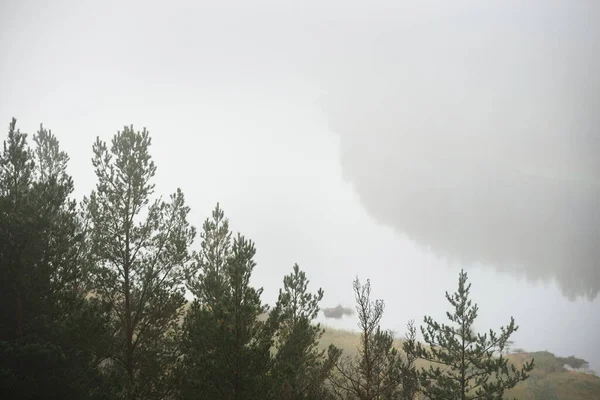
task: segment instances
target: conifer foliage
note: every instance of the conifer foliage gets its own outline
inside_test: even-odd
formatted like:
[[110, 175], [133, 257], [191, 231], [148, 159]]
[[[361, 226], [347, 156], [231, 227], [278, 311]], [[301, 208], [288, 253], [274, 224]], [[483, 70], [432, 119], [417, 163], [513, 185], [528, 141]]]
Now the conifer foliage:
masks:
[[325, 350], [319, 350], [318, 344], [325, 330], [318, 324], [313, 323], [320, 309], [319, 304], [324, 294], [321, 288], [314, 294], [308, 291], [309, 282], [304, 271], [300, 270], [299, 266], [295, 264], [291, 273], [283, 278], [283, 286], [280, 290], [276, 306], [271, 314], [271, 318], [279, 318], [272, 379], [274, 391], [279, 398], [292, 399], [312, 399], [325, 398], [326, 394], [323, 387], [333, 366], [325, 355]]
[[223, 211], [218, 204], [203, 226], [201, 248], [187, 274], [189, 288], [196, 298], [186, 315], [183, 327], [184, 332], [183, 341], [184, 358], [180, 366], [181, 386], [181, 399], [247, 399], [262, 398], [268, 391], [268, 373], [273, 332], [265, 321], [258, 318], [269, 310], [261, 301], [262, 290], [251, 287], [250, 278], [255, 265], [254, 258], [256, 252], [254, 243], [240, 234], [233, 238]]
[[93, 293], [111, 306], [113, 332], [110, 365], [123, 379], [121, 397], [127, 399], [163, 399], [173, 390], [169, 378], [179, 356], [179, 322], [184, 304], [184, 269], [190, 257], [188, 250], [196, 232], [187, 222], [189, 209], [179, 188], [167, 201], [153, 197], [156, 167], [149, 153], [151, 142], [147, 129], [137, 133], [131, 125], [113, 137], [110, 148], [98, 138], [93, 147], [93, 163], [97, 179], [96, 188], [85, 202], [91, 226], [90, 244], [92, 264], [90, 274]]
[[502, 353], [514, 332], [518, 329], [513, 318], [506, 327], [501, 327], [499, 334], [491, 330], [485, 334], [474, 334], [473, 325], [478, 315], [478, 306], [471, 301], [469, 297], [471, 284], [467, 284], [467, 272], [461, 271], [459, 278], [458, 291], [451, 295], [446, 292], [446, 297], [453, 309], [446, 314], [452, 325], [441, 324], [428, 317], [424, 318], [425, 325], [421, 330], [427, 347], [413, 340], [406, 343], [404, 351], [434, 364], [429, 367], [421, 369], [418, 373], [422, 391], [430, 399], [449, 399], [472, 400], [479, 399], [502, 400], [505, 390], [513, 387], [519, 382], [528, 378], [528, 373], [534, 368], [534, 360], [529, 361], [519, 369], [508, 362]]
[[107, 394], [97, 368], [106, 353], [105, 340], [108, 330], [105, 310], [96, 301], [85, 298], [81, 267], [84, 259], [84, 232], [74, 200], [70, 198], [73, 188], [73, 181], [66, 171], [69, 158], [60, 148], [57, 138], [42, 126], [33, 138], [36, 146], [32, 150], [27, 143], [27, 134], [20, 132], [13, 118], [0, 158], [0, 397], [8, 399], [28, 399], [99, 398]]

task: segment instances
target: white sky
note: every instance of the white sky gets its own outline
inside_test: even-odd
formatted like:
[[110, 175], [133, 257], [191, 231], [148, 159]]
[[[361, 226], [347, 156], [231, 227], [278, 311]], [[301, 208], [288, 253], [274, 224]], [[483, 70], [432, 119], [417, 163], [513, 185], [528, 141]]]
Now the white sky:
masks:
[[[514, 316], [521, 327], [515, 338], [519, 347], [582, 357], [599, 370], [600, 300], [569, 300], [562, 294], [570, 290], [579, 295], [599, 290], [598, 253], [589, 245], [598, 238], [600, 168], [598, 51], [600, 47], [599, 2], [567, 1], [494, 2], [468, 7], [466, 1], [382, 2], [294, 2], [288, 1], [218, 2], [14, 1], [0, 1], [0, 123], [7, 125], [14, 115], [22, 131], [34, 133], [40, 122], [53, 131], [71, 157], [70, 170], [75, 179], [78, 196], [89, 193], [95, 183], [90, 158], [96, 135], [107, 141], [125, 124], [148, 128], [153, 138], [152, 153], [158, 166], [157, 187], [165, 196], [181, 186], [192, 209], [191, 222], [199, 228], [219, 200], [233, 227], [257, 242], [258, 264], [253, 280], [265, 289], [265, 301], [273, 302], [283, 277], [297, 261], [314, 283], [325, 290], [324, 306], [353, 305], [352, 278], [371, 279], [374, 293], [386, 301], [385, 325], [403, 335], [408, 318], [444, 317], [444, 290], [454, 291], [461, 266], [468, 266], [475, 298], [481, 309], [479, 329], [496, 328]], [[490, 171], [473, 167], [481, 162], [556, 182], [579, 182], [576, 191], [561, 183], [539, 189], [498, 176], [515, 186], [493, 191], [494, 201], [468, 194], [487, 191], [480, 184]], [[550, 229], [571, 221], [585, 222], [552, 235], [533, 215], [558, 215], [547, 224]], [[326, 323], [348, 328], [356, 326], [353, 317]], [[493, 231], [479, 224], [482, 220], [503, 228]], [[550, 261], [561, 258], [576, 260], [571, 266]], [[485, 266], [475, 267], [465, 261], [479, 258]], [[466, 241], [475, 232], [485, 232], [478, 240]], [[516, 202], [515, 191], [530, 201]], [[427, 199], [442, 199], [428, 208]], [[524, 203], [521, 211], [505, 211]], [[452, 257], [452, 264], [434, 254]], [[531, 239], [548, 235], [548, 242]], [[479, 213], [469, 211], [492, 204]]]

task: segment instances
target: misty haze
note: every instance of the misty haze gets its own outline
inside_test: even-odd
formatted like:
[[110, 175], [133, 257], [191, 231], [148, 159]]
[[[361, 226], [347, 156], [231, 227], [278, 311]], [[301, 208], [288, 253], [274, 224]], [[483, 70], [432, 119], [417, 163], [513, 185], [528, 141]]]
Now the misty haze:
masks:
[[[497, 342], [487, 368], [501, 356], [524, 373], [503, 394], [521, 399], [600, 399], [600, 67], [600, 1], [450, 1], [244, 1], [100, 2], [8, 0], [0, 2], [0, 121], [4, 146], [0, 148], [0, 265], [2, 269], [0, 345], [0, 398], [85, 398], [166, 399], [208, 398], [277, 399], [445, 398], [422, 383], [432, 378], [418, 368], [431, 361], [426, 316], [452, 326], [446, 312], [455, 310], [446, 297], [472, 284], [468, 297], [478, 305], [477, 319], [459, 334], [472, 337], [510, 325], [512, 316], [518, 329]], [[398, 373], [377, 383], [350, 379], [369, 335]]]

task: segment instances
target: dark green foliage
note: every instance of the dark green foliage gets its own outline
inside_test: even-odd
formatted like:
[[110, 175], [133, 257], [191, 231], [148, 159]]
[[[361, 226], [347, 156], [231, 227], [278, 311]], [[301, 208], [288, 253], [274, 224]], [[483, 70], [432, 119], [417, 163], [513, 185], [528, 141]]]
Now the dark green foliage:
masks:
[[567, 366], [574, 369], [586, 369], [589, 367], [589, 363], [585, 360], [572, 356], [571, 356], [563, 358], [564, 357], [557, 357], [557, 359], [558, 363], [564, 366]]
[[255, 289], [249, 284], [254, 265], [255, 245], [240, 234], [232, 241], [228, 222], [218, 204], [212, 214], [212, 219], [207, 219], [203, 226], [201, 250], [188, 273], [188, 286], [197, 299], [187, 313], [183, 327], [183, 359], [179, 371], [181, 379], [181, 399], [261, 399], [268, 390], [268, 372], [271, 360], [270, 349], [273, 343], [274, 326], [258, 319], [268, 309], [260, 300], [262, 289]]
[[498, 399], [502, 399], [505, 390], [513, 387], [519, 382], [528, 378], [528, 373], [534, 368], [533, 360], [527, 363], [520, 369], [509, 363], [502, 353], [511, 336], [518, 328], [512, 318], [507, 327], [502, 327], [499, 335], [491, 330], [485, 334], [474, 334], [472, 327], [478, 315], [478, 306], [469, 299], [470, 284], [467, 285], [467, 273], [460, 271], [458, 291], [452, 295], [446, 294], [446, 298], [453, 308], [452, 312], [447, 312], [447, 317], [454, 325], [447, 325], [436, 322], [429, 316], [424, 319], [426, 326], [421, 328], [424, 340], [430, 347], [428, 348], [413, 340], [406, 342], [404, 348], [407, 353], [433, 363], [429, 368], [419, 370], [418, 375], [422, 391], [429, 399]]
[[272, 380], [275, 397], [283, 399], [316, 399], [325, 397], [324, 382], [328, 377], [333, 365], [325, 356], [325, 351], [317, 348], [324, 331], [319, 324], [312, 324], [319, 311], [319, 303], [323, 297], [323, 292], [320, 288], [315, 295], [308, 291], [308, 280], [305, 273], [295, 263], [292, 274], [284, 277], [284, 287], [280, 290], [277, 303], [270, 316], [271, 320], [278, 319], [278, 332], [276, 342], [276, 354], [274, 358]]
[[540, 351], [538, 352], [528, 353], [535, 357], [536, 363], [536, 370], [538, 371], [542, 370], [549, 373], [566, 371], [566, 367], [574, 369], [581, 369], [586, 370], [590, 367], [587, 361], [573, 356], [567, 357], [559, 357], [547, 351]]
[[107, 333], [107, 310], [96, 301], [86, 300], [81, 271], [84, 253], [84, 232], [76, 210], [76, 203], [69, 198], [73, 189], [73, 182], [66, 172], [68, 156], [60, 150], [58, 142], [54, 135], [42, 127], [34, 137], [36, 146], [33, 151], [28, 148], [25, 134], [18, 132], [14, 118], [0, 158], [0, 383], [2, 398], [28, 399], [101, 398], [109, 395], [97, 368], [105, 354]]
[[[380, 399], [410, 399], [414, 398], [417, 383], [414, 367], [414, 357], [403, 357], [393, 346], [394, 339], [392, 333], [381, 329], [380, 324], [384, 309], [384, 304], [382, 300], [372, 301], [370, 297], [370, 281], [362, 286], [357, 278], [354, 283], [357, 313], [359, 319], [360, 337], [359, 354], [354, 358], [341, 358], [341, 352], [331, 346], [328, 353], [331, 361], [335, 367], [335, 373], [331, 375], [331, 384], [338, 398], [343, 399], [371, 400]], [[409, 336], [414, 337], [414, 329], [409, 324]]]
[[98, 139], [93, 147], [94, 156], [92, 160], [98, 181], [95, 190], [85, 202], [91, 226], [90, 249], [91, 260], [90, 283], [95, 295], [112, 308], [111, 323], [113, 331], [110, 362], [106, 368], [121, 379], [122, 390], [118, 397], [129, 399], [162, 399], [169, 395], [173, 386], [169, 381], [175, 364], [180, 354], [179, 343], [180, 328], [178, 324], [184, 304], [184, 268], [189, 259], [188, 248], [196, 233], [187, 221], [188, 208], [180, 189], [171, 195], [168, 203], [158, 198], [153, 200], [154, 186], [151, 182], [155, 174], [156, 167], [149, 153], [151, 142], [148, 131], [137, 132], [131, 127], [125, 127], [123, 131], [116, 134], [109, 149], [106, 144]]

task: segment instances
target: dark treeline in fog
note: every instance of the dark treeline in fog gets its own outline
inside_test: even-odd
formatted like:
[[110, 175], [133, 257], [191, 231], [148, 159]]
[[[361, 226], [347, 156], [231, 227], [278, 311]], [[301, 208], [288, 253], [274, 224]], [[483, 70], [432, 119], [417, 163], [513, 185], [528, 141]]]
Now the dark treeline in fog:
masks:
[[[148, 131], [125, 127], [107, 143], [99, 139], [92, 145], [92, 163], [97, 179], [95, 189], [79, 203], [72, 198], [74, 183], [67, 171], [69, 156], [60, 150], [58, 139], [42, 126], [29, 142], [27, 135], [19, 131], [13, 118], [0, 157], [0, 397], [4, 399], [477, 399], [502, 399], [505, 391], [526, 379], [533, 368], [533, 360], [516, 367], [502, 355], [517, 327], [513, 319], [497, 333], [477, 334], [472, 328], [479, 309], [469, 298], [469, 284], [465, 272], [460, 275], [456, 294], [447, 294], [449, 326], [426, 317], [421, 331], [425, 343], [417, 342], [416, 329], [411, 322], [401, 346], [394, 346], [394, 334], [379, 327], [384, 310], [384, 301], [371, 298], [370, 282], [353, 281], [360, 338], [357, 354], [348, 354], [333, 345], [326, 349], [319, 346], [325, 328], [315, 322], [324, 293], [308, 291], [309, 279], [297, 264], [283, 278], [278, 300], [271, 308], [261, 300], [262, 289], [250, 285], [256, 248], [252, 240], [232, 231], [224, 211], [218, 204], [197, 232], [188, 218], [190, 209], [180, 189], [165, 197], [155, 192], [153, 180], [157, 167], [150, 156], [151, 140]], [[186, 289], [194, 295], [190, 304], [185, 297]], [[196, 252], [191, 249], [195, 240], [200, 242]]]

